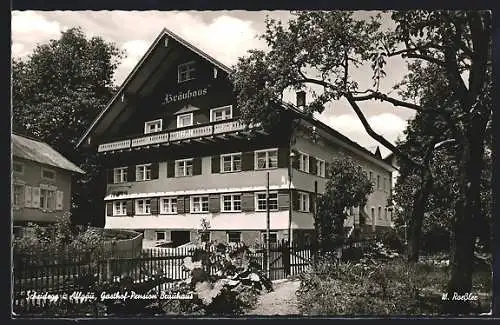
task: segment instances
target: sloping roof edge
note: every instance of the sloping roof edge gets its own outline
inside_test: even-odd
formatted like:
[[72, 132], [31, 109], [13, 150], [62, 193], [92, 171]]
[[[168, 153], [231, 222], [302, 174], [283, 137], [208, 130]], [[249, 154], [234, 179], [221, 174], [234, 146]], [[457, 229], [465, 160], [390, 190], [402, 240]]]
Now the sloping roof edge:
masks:
[[79, 148], [83, 142], [108, 110], [119, 97], [129, 83], [138, 72], [140, 68], [151, 54], [151, 53], [158, 45], [161, 39], [166, 35], [170, 37], [208, 61], [226, 72], [230, 74], [233, 70], [198, 48], [188, 42], [182, 38], [166, 28], [164, 28], [156, 38], [148, 49], [122, 83], [122, 84], [116, 93], [106, 106], [98, 115], [91, 124], [90, 126], [80, 138], [76, 144], [76, 148]]

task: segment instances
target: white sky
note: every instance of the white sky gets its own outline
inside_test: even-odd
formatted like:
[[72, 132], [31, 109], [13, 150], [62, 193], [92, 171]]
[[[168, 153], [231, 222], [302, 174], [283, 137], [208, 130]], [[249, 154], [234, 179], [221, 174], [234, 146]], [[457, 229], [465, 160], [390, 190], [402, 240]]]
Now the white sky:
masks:
[[[266, 14], [278, 19], [287, 20], [290, 16], [289, 12], [282, 11], [105, 11], [12, 11], [12, 56], [19, 58], [27, 57], [37, 44], [45, 43], [52, 39], [59, 39], [60, 32], [68, 28], [80, 26], [88, 36], [100, 36], [107, 41], [113, 42], [120, 48], [126, 50], [127, 56], [122, 62], [115, 74], [115, 82], [120, 85], [164, 27], [168, 28], [183, 38], [228, 66], [235, 64], [239, 56], [244, 56], [249, 49], [264, 48], [266, 44], [256, 37], [264, 32], [264, 21]], [[395, 108], [388, 104], [374, 101], [360, 103], [373, 129], [393, 142], [401, 135], [408, 119], [414, 116], [414, 111], [401, 108]], [[345, 100], [340, 100], [327, 106], [325, 110], [318, 118], [354, 141], [367, 148], [373, 152], [378, 143], [366, 134], [363, 127]], [[405, 71], [405, 63], [393, 59], [386, 68], [387, 77], [382, 84], [384, 89], [388, 89], [401, 79]], [[369, 67], [363, 67], [353, 73], [353, 77], [360, 83], [360, 89], [371, 86], [371, 72]], [[380, 146], [383, 157], [390, 152], [385, 147]], [[284, 98], [294, 102], [293, 93]], [[370, 12], [358, 12], [360, 16], [370, 15]]]

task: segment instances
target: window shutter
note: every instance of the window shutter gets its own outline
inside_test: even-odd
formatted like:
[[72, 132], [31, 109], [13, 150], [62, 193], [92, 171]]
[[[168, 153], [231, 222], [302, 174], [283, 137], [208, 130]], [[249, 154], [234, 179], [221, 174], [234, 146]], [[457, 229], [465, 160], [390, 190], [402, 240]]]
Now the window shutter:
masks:
[[184, 212], [186, 213], [190, 213], [190, 198], [189, 196], [185, 196], [184, 199]]
[[254, 199], [255, 201], [254, 193], [243, 193], [241, 199], [241, 205], [242, 211], [254, 211], [255, 209], [255, 204]]
[[41, 207], [40, 206], [40, 188], [38, 187], [32, 187], [32, 207], [37, 208]]
[[315, 194], [313, 193], [309, 193], [308, 200], [309, 198], [309, 211], [312, 213], [314, 213], [315, 205]]
[[296, 191], [292, 191], [292, 206], [293, 210], [298, 211], [300, 206], [299, 201], [299, 193]]
[[327, 162], [325, 162], [325, 177], [328, 178], [329, 178], [329, 173], [330, 175], [329, 171], [329, 167], [331, 165]]
[[178, 213], [185, 213], [184, 210], [184, 197], [180, 196], [177, 199], [177, 209]]
[[218, 155], [214, 156], [212, 156], [211, 163], [211, 167], [212, 173], [220, 173], [220, 169], [221, 157]]
[[254, 170], [254, 158], [255, 160], [254, 152], [252, 151], [248, 152], [244, 152], [242, 155], [242, 169], [243, 171]]
[[309, 159], [309, 170], [311, 174], [316, 175], [317, 173], [317, 161], [315, 157], [310, 156]]
[[114, 182], [114, 169], [112, 168], [108, 170], [107, 177], [107, 183], [109, 184], [113, 184]]
[[169, 161], [167, 161], [167, 176], [168, 178], [175, 177], [175, 161], [171, 160]]
[[134, 165], [127, 167], [127, 181], [131, 182], [135, 181], [136, 177], [136, 166]]
[[127, 200], [126, 205], [126, 212], [128, 216], [132, 216], [136, 213], [135, 212], [134, 200]]
[[297, 169], [299, 169], [299, 165], [300, 153], [298, 151], [294, 150], [293, 151], [294, 155], [291, 162], [292, 166], [292, 168]]
[[159, 177], [159, 163], [157, 162], [151, 164], [151, 179], [158, 179]]
[[151, 214], [153, 215], [155, 215], [159, 214], [159, 199], [157, 198], [151, 198], [150, 205], [151, 203]]
[[202, 173], [202, 161], [201, 157], [198, 157], [193, 159], [193, 175], [201, 175]]
[[284, 168], [288, 167], [289, 163], [289, 159], [288, 148], [278, 148], [278, 168]]
[[61, 211], [59, 210], [63, 210], [63, 192], [61, 191], [56, 191], [56, 210]]
[[30, 186], [25, 186], [25, 207], [31, 208], [32, 206], [32, 187]]
[[212, 212], [217, 213], [215, 212], [220, 212], [221, 209], [220, 204], [220, 195], [216, 194], [211, 194], [209, 197], [209, 211]]
[[289, 210], [289, 208], [290, 196], [288, 190], [287, 192], [279, 192], [278, 195], [278, 202], [279, 210]]
[[106, 215], [109, 216], [113, 216], [113, 204], [112, 202], [108, 202], [107, 204], [106, 202]]

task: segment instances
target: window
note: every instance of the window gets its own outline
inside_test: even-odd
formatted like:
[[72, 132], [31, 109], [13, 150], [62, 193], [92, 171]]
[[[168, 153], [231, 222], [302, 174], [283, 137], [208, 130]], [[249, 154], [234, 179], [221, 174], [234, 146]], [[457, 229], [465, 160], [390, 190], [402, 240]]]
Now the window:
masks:
[[176, 214], [177, 212], [177, 198], [162, 198], [160, 202], [160, 213], [163, 214]]
[[151, 133], [158, 132], [162, 130], [162, 119], [158, 119], [158, 120], [149, 121], [145, 122], [144, 133], [146, 134]]
[[226, 106], [222, 107], [211, 109], [210, 121], [213, 122], [220, 121], [233, 118], [232, 117], [232, 106]]
[[193, 175], [193, 159], [186, 159], [182, 160], [176, 160], [175, 163], [175, 167], [176, 165], [175, 171], [176, 177], [191, 176]]
[[387, 190], [387, 178], [384, 177], [383, 182], [383, 189], [385, 193]]
[[55, 180], [56, 175], [55, 171], [49, 169], [43, 168], [42, 169], [42, 178], [44, 179], [51, 180]]
[[[271, 245], [276, 244], [277, 244], [277, 233], [275, 232], [270, 232], [269, 235], [269, 241]], [[268, 233], [264, 232], [262, 234], [262, 240], [263, 244], [266, 244], [267, 240], [267, 234]]]
[[372, 181], [373, 181], [373, 173], [371, 170], [369, 173], [369, 180]]
[[136, 200], [136, 214], [151, 214], [151, 200], [149, 199], [138, 199], [140, 200]]
[[208, 196], [195, 196], [191, 197], [191, 213], [202, 213], [209, 212], [209, 207], [208, 209], [209, 204], [209, 200]]
[[299, 156], [299, 170], [306, 172], [309, 172], [309, 155], [302, 153], [300, 153]]
[[113, 179], [114, 183], [120, 183], [127, 182], [127, 167], [123, 167], [119, 168], [114, 168], [113, 173]]
[[375, 210], [372, 206], [371, 211], [372, 226], [374, 230], [375, 224]]
[[190, 126], [194, 125], [193, 124], [193, 113], [188, 113], [186, 114], [178, 115], [177, 118], [177, 127], [180, 128]]
[[45, 189], [40, 189], [40, 208], [42, 209], [51, 210], [55, 210], [56, 204], [55, 198], [56, 194], [55, 195], [56, 191], [55, 190]]
[[13, 165], [13, 169], [14, 173], [21, 174], [25, 173], [24, 172], [24, 166], [23, 164], [18, 162], [14, 162]]
[[386, 208], [385, 207], [384, 212], [385, 215], [384, 216], [386, 221], [388, 218], [388, 209]]
[[194, 61], [189, 62], [178, 65], [178, 82], [179, 83], [195, 79], [195, 74], [196, 70]]
[[380, 175], [377, 175], [377, 188], [379, 191], [380, 187]]
[[151, 180], [151, 164], [145, 164], [143, 165], [137, 165], [136, 168], [136, 181], [140, 181]]
[[382, 219], [382, 208], [380, 207], [378, 207], [378, 219]]
[[126, 207], [126, 201], [114, 201], [113, 204], [113, 215], [116, 216], [122, 216], [127, 214]]
[[167, 239], [166, 238], [166, 232], [164, 231], [156, 231], [156, 240], [158, 241]]
[[229, 195], [222, 195], [222, 211], [225, 212], [237, 212], [241, 211], [241, 195], [239, 194], [233, 194]]
[[22, 197], [23, 199], [24, 189], [24, 185], [18, 184], [14, 184], [13, 191], [13, 206], [15, 207], [19, 207], [23, 206]]
[[317, 176], [324, 177], [325, 177], [326, 173], [326, 164], [324, 160], [318, 159], [317, 160]]
[[300, 192], [298, 193], [299, 203], [299, 211], [304, 212], [309, 212], [309, 203], [310, 205], [309, 197], [309, 193]]
[[229, 232], [227, 233], [228, 237], [228, 242], [231, 243], [240, 243], [241, 241], [241, 232]]
[[[265, 192], [263, 193], [256, 193], [256, 198], [257, 202], [256, 207], [256, 211], [264, 211], [267, 209], [266, 202], [266, 194]], [[278, 210], [278, 194], [275, 192], [270, 192], [269, 195], [269, 209], [274, 211]]]
[[233, 154], [221, 155], [221, 171], [224, 172], [230, 172], [241, 171], [241, 153], [237, 153]]
[[255, 151], [255, 161], [256, 159], [255, 165], [256, 169], [264, 169], [277, 168], [278, 166], [278, 150], [276, 149], [273, 149], [269, 150]]

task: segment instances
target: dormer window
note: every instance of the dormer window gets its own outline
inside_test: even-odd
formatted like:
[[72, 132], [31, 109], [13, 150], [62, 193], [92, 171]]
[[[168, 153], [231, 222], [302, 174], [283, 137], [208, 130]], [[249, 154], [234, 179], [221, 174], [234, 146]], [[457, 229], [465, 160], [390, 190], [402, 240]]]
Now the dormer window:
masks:
[[215, 108], [211, 109], [211, 117], [210, 115], [211, 122], [222, 121], [222, 120], [231, 119], [232, 117], [232, 106], [225, 106], [223, 107]]
[[178, 65], [178, 82], [179, 83], [195, 79], [195, 71], [196, 73], [195, 61], [191, 61], [189, 62]]
[[194, 125], [193, 124], [193, 113], [188, 113], [186, 114], [178, 115], [177, 118], [177, 127], [180, 128], [190, 126]]
[[144, 132], [145, 134], [158, 132], [162, 130], [162, 119], [158, 119], [158, 120], [149, 121], [145, 122]]

